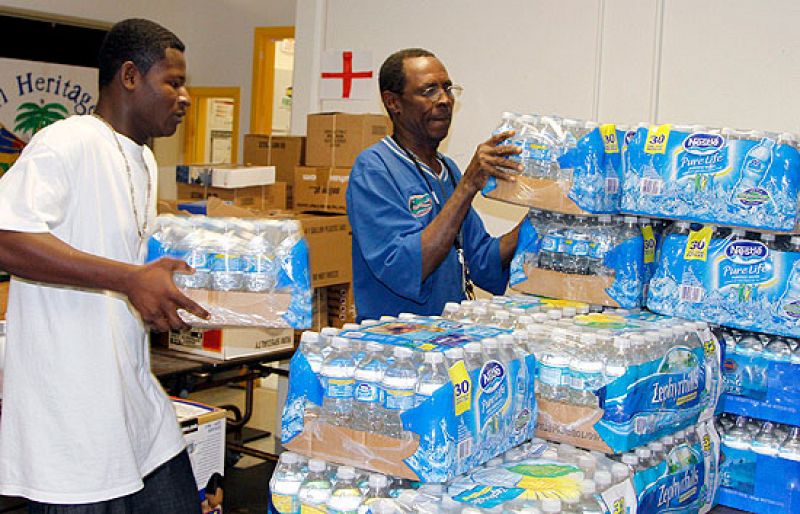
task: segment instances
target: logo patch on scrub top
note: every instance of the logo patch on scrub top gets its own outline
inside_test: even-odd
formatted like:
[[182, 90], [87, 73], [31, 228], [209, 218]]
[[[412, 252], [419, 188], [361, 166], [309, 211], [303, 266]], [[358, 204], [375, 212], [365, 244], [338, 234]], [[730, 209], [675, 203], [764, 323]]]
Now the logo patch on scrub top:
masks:
[[421, 217], [432, 211], [432, 201], [431, 196], [427, 193], [423, 194], [413, 195], [409, 197], [409, 210], [414, 217]]

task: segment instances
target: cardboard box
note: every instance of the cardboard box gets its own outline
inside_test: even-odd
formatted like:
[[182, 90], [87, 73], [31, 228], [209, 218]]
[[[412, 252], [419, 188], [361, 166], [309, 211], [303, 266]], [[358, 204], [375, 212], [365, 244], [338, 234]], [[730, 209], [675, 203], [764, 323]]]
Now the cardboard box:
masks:
[[291, 186], [294, 182], [294, 167], [304, 165], [306, 138], [299, 136], [278, 136], [259, 134], [246, 134], [244, 140], [244, 163], [248, 165], [265, 165], [274, 166], [276, 181], [285, 182]]
[[171, 398], [185, 440], [201, 502], [203, 506], [203, 512], [222, 512], [220, 503], [222, 496], [216, 486], [224, 475], [225, 459], [225, 449], [226, 415], [223, 409], [177, 398]]
[[272, 166], [234, 166], [230, 167], [216, 167], [211, 170], [212, 186], [220, 188], [237, 188], [269, 185], [275, 183], [275, 168]]
[[347, 323], [354, 323], [356, 319], [356, 311], [355, 307], [352, 283], [329, 286], [327, 289], [327, 308], [328, 324], [333, 327], [340, 328]]
[[[352, 230], [346, 215], [315, 214], [302, 214], [283, 211], [259, 211], [226, 204], [215, 198], [208, 198], [205, 215], [256, 218], [268, 217], [297, 219], [301, 224], [309, 250], [309, 262], [311, 273], [311, 286], [315, 288], [344, 283], [352, 282]], [[158, 214], [186, 214], [178, 209], [177, 202], [160, 200], [158, 204]]]
[[572, 187], [572, 181], [560, 181], [522, 176], [516, 176], [516, 181], [496, 180], [494, 188], [484, 193], [487, 198], [542, 210], [567, 214], [592, 214], [580, 208], [568, 195]]
[[307, 132], [306, 165], [316, 167], [350, 167], [361, 152], [390, 133], [390, 120], [386, 115], [377, 114], [316, 113], [307, 115]]
[[605, 292], [614, 284], [614, 277], [608, 276], [577, 275], [542, 269], [526, 263], [524, 267], [526, 279], [511, 286], [513, 290], [534, 295], [579, 301], [591, 304], [615, 307], [619, 307], [618, 303]]
[[212, 186], [212, 169], [214, 165], [210, 164], [197, 164], [193, 165], [176, 165], [176, 182], [180, 183], [191, 184], [206, 186]]
[[349, 180], [350, 168], [313, 167], [296, 167], [293, 194], [293, 207], [298, 210], [340, 213], [346, 213], [347, 209], [346, 202], [346, 192]]
[[266, 328], [232, 327], [221, 329], [195, 329], [169, 333], [169, 348], [176, 350], [222, 360], [226, 360], [239, 357], [276, 353], [294, 348], [294, 334], [291, 328]]
[[271, 185], [246, 187], [229, 189], [179, 183], [177, 185], [177, 199], [182, 200], [203, 200], [213, 197], [233, 203], [237, 206], [261, 210], [278, 209], [288, 209], [288, 187], [286, 183], [278, 182]]
[[8, 300], [9, 289], [10, 285], [10, 281], [4, 281], [0, 283], [0, 320], [4, 320], [6, 315]]

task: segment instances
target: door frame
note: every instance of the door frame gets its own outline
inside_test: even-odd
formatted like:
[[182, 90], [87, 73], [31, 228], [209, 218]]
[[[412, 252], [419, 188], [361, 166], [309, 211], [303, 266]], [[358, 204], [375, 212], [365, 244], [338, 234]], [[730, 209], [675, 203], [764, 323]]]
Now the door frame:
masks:
[[251, 100], [250, 133], [271, 134], [272, 130], [274, 84], [275, 76], [274, 72], [275, 62], [275, 41], [288, 38], [294, 38], [296, 29], [292, 26], [285, 26], [281, 27], [256, 27], [254, 33], [253, 72], [252, 77]]
[[186, 114], [183, 158], [185, 164], [203, 164], [205, 160], [205, 140], [198, 134], [204, 134], [207, 124], [207, 110], [201, 107], [205, 107], [207, 99], [218, 97], [233, 98], [234, 102], [233, 113], [231, 163], [238, 163], [238, 152], [240, 96], [240, 87], [197, 87], [187, 87], [192, 102]]

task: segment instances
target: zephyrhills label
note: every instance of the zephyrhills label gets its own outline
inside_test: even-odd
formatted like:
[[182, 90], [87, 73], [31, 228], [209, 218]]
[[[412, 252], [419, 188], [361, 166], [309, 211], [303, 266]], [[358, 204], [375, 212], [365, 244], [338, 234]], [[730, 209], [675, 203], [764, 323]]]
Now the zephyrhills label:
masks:
[[[698, 458], [698, 463], [664, 476], [646, 489], [640, 500], [637, 511], [649, 513], [666, 512], [684, 508], [690, 508], [697, 502], [704, 483], [705, 471], [703, 463]], [[671, 471], [667, 468], [667, 472]]]

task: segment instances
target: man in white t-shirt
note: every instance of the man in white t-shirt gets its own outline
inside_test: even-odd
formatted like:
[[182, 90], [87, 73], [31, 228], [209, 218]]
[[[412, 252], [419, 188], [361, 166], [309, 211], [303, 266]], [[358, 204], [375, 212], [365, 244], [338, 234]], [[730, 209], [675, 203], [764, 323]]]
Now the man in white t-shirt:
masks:
[[0, 494], [31, 498], [31, 513], [199, 513], [199, 497], [184, 444], [171, 403], [150, 371], [148, 325], [159, 331], [186, 328], [176, 311], [182, 308], [204, 318], [208, 313], [176, 289], [171, 274], [192, 272], [185, 263], [168, 258], [144, 265], [145, 238], [155, 219], [157, 167], [152, 152], [144, 145], [150, 138], [173, 135], [190, 102], [185, 85], [186, 67], [181, 40], [162, 26], [146, 20], [126, 20], [115, 25], [106, 36], [99, 55], [100, 95], [95, 116], [76, 116], [54, 123], [34, 136], [14, 166], [0, 181], [0, 267], [13, 274], [9, 299], [3, 410], [0, 420]]

